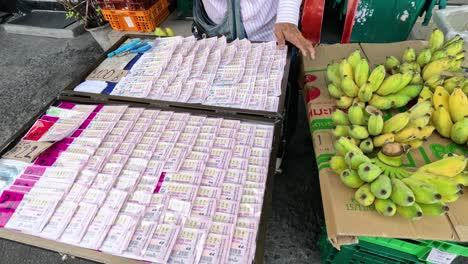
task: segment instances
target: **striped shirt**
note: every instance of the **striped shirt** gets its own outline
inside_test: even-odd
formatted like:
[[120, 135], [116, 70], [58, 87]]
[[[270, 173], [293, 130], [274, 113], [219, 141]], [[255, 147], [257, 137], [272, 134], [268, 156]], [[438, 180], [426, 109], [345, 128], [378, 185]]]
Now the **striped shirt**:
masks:
[[[241, 11], [241, 15], [245, 30], [249, 40], [254, 41], [272, 41], [276, 40], [274, 33], [274, 29], [275, 23], [291, 23], [297, 25], [299, 20], [299, 11], [302, 0], [240, 0]], [[228, 0], [202, 0], [207, 14], [214, 23], [219, 24], [225, 17], [227, 10], [227, 4]]]

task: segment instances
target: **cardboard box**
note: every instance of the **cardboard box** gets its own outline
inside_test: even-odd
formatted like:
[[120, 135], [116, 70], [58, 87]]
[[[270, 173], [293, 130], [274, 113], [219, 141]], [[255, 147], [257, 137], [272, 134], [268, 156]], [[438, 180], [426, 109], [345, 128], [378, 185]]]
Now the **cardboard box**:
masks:
[[[47, 105], [32, 118], [14, 135], [4, 145], [0, 146], [0, 158], [17, 144], [38, 118], [43, 115], [50, 106], [56, 105], [63, 101], [67, 102], [83, 104], [128, 105], [132, 107], [163, 110], [168, 111], [181, 112], [211, 117], [223, 118], [251, 122], [262, 124], [268, 124], [274, 126], [274, 130], [272, 146], [269, 159], [268, 171], [259, 225], [258, 226], [253, 264], [262, 264], [264, 259], [264, 251], [268, 221], [271, 215], [272, 205], [273, 178], [276, 172], [276, 165], [278, 149], [280, 145], [281, 123], [280, 121], [264, 117], [252, 116], [225, 116], [223, 113], [211, 112], [193, 109], [181, 109], [174, 107], [158, 107], [142, 103], [117, 101], [112, 103], [104, 103], [91, 99], [68, 96], [60, 96], [55, 100]], [[114, 255], [96, 250], [89, 249], [39, 237], [22, 233], [7, 229], [0, 228], [0, 238], [6, 239], [17, 242], [65, 254], [103, 263], [121, 264], [136, 263], [149, 263], [147, 262]]]
[[[333, 60], [338, 62], [356, 49], [360, 49], [363, 56], [367, 57], [371, 66], [382, 64], [387, 56], [391, 55], [401, 58], [404, 50], [409, 46], [418, 51], [425, 47], [425, 42], [419, 41], [408, 41], [390, 44], [349, 44], [321, 45], [316, 48], [316, 59], [312, 61], [306, 59], [302, 64], [302, 72], [305, 76], [304, 80], [309, 81], [306, 85], [305, 94], [308, 116], [319, 173], [321, 191], [327, 231], [331, 243], [338, 249], [341, 245], [357, 243], [360, 236], [457, 241], [468, 241], [468, 194], [464, 194], [457, 202], [450, 204], [450, 211], [446, 216], [432, 217], [425, 217], [418, 221], [410, 221], [399, 216], [389, 217], [383, 217], [376, 213], [374, 207], [365, 207], [357, 203], [354, 199], [354, 190], [347, 187], [342, 184], [337, 174], [330, 169], [329, 159], [336, 154], [333, 145], [335, 138], [332, 133], [333, 124], [331, 118], [331, 114], [336, 107], [334, 98], [329, 95], [326, 86], [326, 66]], [[416, 168], [424, 164], [440, 159], [445, 154], [450, 152], [462, 155], [468, 153], [466, 146], [457, 145], [450, 140], [442, 138], [435, 132], [421, 148], [413, 150], [404, 157], [404, 166], [408, 168]]]

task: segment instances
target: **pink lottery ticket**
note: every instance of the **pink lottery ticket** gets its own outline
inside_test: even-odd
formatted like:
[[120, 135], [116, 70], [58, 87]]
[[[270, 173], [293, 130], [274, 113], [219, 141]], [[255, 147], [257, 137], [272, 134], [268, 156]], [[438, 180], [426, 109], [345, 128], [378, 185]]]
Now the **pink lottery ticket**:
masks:
[[[201, 128], [199, 123], [190, 123], [190, 121], [189, 119], [187, 126], [184, 127], [183, 133], [187, 133], [194, 134], [198, 135], [200, 132]], [[201, 120], [200, 123], [202, 122]], [[194, 117], [193, 115], [192, 117]], [[194, 120], [193, 122], [195, 122]]]
[[153, 153], [152, 151], [142, 150], [138, 150], [134, 149], [131, 155], [132, 158], [139, 158], [148, 160], [152, 158]]
[[76, 182], [87, 186], [91, 185], [97, 175], [97, 173], [96, 171], [84, 170], [82, 171], [81, 171], [76, 181]]
[[230, 243], [229, 242], [230, 237], [223, 235], [213, 233], [209, 233], [205, 242], [204, 248], [200, 260], [199, 264], [210, 264], [225, 263], [224, 255], [227, 255], [227, 251]]
[[200, 259], [206, 237], [206, 231], [197, 229], [187, 228], [185, 227], [180, 230], [178, 237], [172, 249], [168, 262], [173, 264], [178, 263], [198, 263]]
[[248, 164], [267, 168], [269, 163], [269, 158], [267, 157], [250, 157], [248, 160]]
[[241, 186], [245, 182], [247, 174], [246, 170], [230, 169], [228, 169], [225, 175], [224, 182], [228, 183], [241, 184]]
[[197, 139], [198, 134], [186, 133], [181, 133], [179, 137], [177, 142], [180, 143], [190, 145], [194, 145]]
[[215, 168], [211, 167], [206, 167], [202, 175], [202, 177], [201, 184], [207, 186], [212, 186], [216, 187], [221, 185], [220, 184], [224, 181], [224, 176], [226, 172], [224, 169]]
[[245, 228], [253, 230], [257, 230], [258, 228], [259, 220], [258, 218], [242, 217], [238, 217], [237, 220], [236, 227]]
[[211, 217], [202, 216], [198, 215], [192, 215], [187, 217], [186, 217], [184, 225], [184, 227], [192, 228], [209, 231], [212, 223], [211, 218]]
[[268, 174], [254, 173], [247, 173], [246, 180], [246, 181], [253, 182], [262, 183], [266, 183], [267, 175]]
[[41, 178], [38, 176], [31, 175], [25, 174], [23, 174], [19, 176], [18, 179], [22, 179], [34, 181], [37, 181]]
[[254, 138], [251, 133], [239, 132], [238, 132], [236, 136], [236, 144], [238, 144], [248, 146], [252, 146], [254, 142]]
[[248, 146], [238, 144], [234, 146], [232, 154], [233, 157], [244, 158], [249, 158], [251, 155], [252, 148]]
[[[130, 127], [116, 127], [110, 131], [108, 136], [106, 137], [105, 142], [119, 142], [123, 141], [122, 135], [126, 135], [131, 129], [131, 125]], [[117, 140], [114, 138], [118, 137]]]
[[271, 149], [272, 142], [272, 138], [254, 137], [253, 144], [252, 146], [254, 147], [263, 148], [267, 148]]
[[47, 224], [39, 235], [46, 238], [55, 240], [59, 238], [70, 221], [74, 214], [79, 204], [74, 202], [68, 201], [63, 201], [58, 207]]
[[261, 214], [262, 210], [262, 205], [260, 204], [254, 204], [250, 203], [248, 204], [241, 204], [239, 205], [239, 209], [238, 216], [241, 217], [252, 217], [259, 218]]
[[124, 143], [120, 144], [118, 148], [117, 148], [115, 152], [116, 154], [127, 155], [131, 155], [132, 152], [135, 147], [136, 144], [132, 143]]
[[223, 169], [227, 168], [229, 161], [231, 157], [231, 151], [227, 149], [213, 148], [211, 150], [209, 158], [207, 164], [208, 167], [212, 167], [216, 168]]
[[239, 201], [241, 197], [242, 193], [242, 190], [243, 186], [238, 184], [224, 183], [221, 186], [222, 190], [221, 197], [222, 199]]
[[222, 213], [217, 211], [213, 217], [213, 221], [216, 222], [220, 222], [224, 223], [235, 224], [236, 223], [237, 215], [233, 214]]
[[239, 127], [241, 122], [237, 120], [233, 120], [223, 119], [221, 123], [221, 127], [224, 128], [229, 128], [237, 130]]
[[[263, 198], [257, 195], [245, 195], [243, 194], [240, 202], [243, 204], [262, 204], [263, 202]], [[243, 190], [247, 190], [249, 189], [245, 189]]]
[[[108, 163], [125, 164], [127, 161], [129, 157], [128, 155], [114, 154], [110, 156], [108, 160]], [[107, 164], [106, 165], [107, 167]]]
[[186, 159], [191, 160], [197, 160], [204, 161], [206, 162], [209, 158], [209, 154], [207, 153], [192, 151], [186, 156]]
[[195, 185], [173, 182], [162, 182], [162, 184], [157, 186], [155, 192], [155, 193], [166, 194], [184, 201], [193, 201], [195, 198], [197, 194], [198, 188], [199, 187]]
[[133, 127], [131, 131], [133, 132], [137, 132], [144, 133], [148, 130], [150, 125], [151, 125], [152, 119], [146, 118], [140, 118], [135, 124]]
[[221, 196], [222, 189], [218, 187], [204, 186], [200, 186], [198, 190], [198, 192], [197, 196], [200, 197], [212, 198], [219, 199]]
[[237, 134], [237, 129], [231, 128], [220, 128], [218, 131], [217, 135], [218, 137], [231, 138], [235, 138], [236, 132]]
[[162, 224], [158, 224], [154, 233], [150, 240], [146, 250], [144, 250], [144, 255], [143, 259], [154, 262], [159, 263], [166, 263], [168, 260], [172, 249], [176, 241], [176, 239], [180, 230], [180, 227], [174, 225]]
[[154, 233], [156, 229], [156, 223], [142, 221], [138, 226], [135, 231], [131, 239], [127, 249], [123, 253], [124, 256], [132, 257], [136, 257], [136, 258], [140, 257], [143, 251], [148, 245], [149, 241], [151, 237]]
[[98, 205], [85, 203], [81, 202], [75, 214], [61, 237], [61, 241], [74, 244], [79, 243], [84, 235], [87, 228], [97, 211]]
[[199, 160], [185, 159], [182, 163], [179, 169], [182, 172], [197, 172], [202, 173], [204, 170], [206, 165], [206, 161], [202, 160]]
[[75, 182], [69, 192], [65, 198], [66, 202], [67, 201], [78, 203], [81, 202], [82, 199], [88, 190], [89, 188], [88, 186], [77, 182], [76, 184]]
[[106, 198], [107, 193], [106, 191], [94, 188], [90, 188], [86, 193], [83, 198], [82, 201], [82, 203], [91, 204], [95, 205], [99, 207], [102, 205]]
[[[170, 120], [165, 129], [169, 131], [180, 131], [184, 129], [186, 122], [187, 121], [182, 121]], [[175, 113], [173, 116], [171, 119], [174, 118]]]
[[192, 116], [194, 115], [190, 116], [187, 122], [187, 124], [193, 126], [197, 126], [197, 127], [202, 125], [206, 119], [206, 117], [204, 116]]
[[139, 171], [137, 172], [143, 173], [145, 170], [147, 166], [149, 161], [144, 159], [138, 158], [129, 158], [124, 168], [126, 170]]
[[213, 134], [214, 134], [213, 136], [218, 132], [219, 126], [213, 125], [206, 125], [206, 124], [201, 127], [200, 133]]
[[[116, 177], [119, 175], [124, 166], [124, 164], [114, 163], [106, 163], [101, 171], [101, 174], [112, 175], [110, 176]], [[98, 176], [99, 178], [99, 175]]]
[[180, 136], [180, 132], [178, 131], [167, 131], [167, 130], [163, 132], [160, 138], [160, 142], [163, 142], [172, 143], [176, 142], [179, 136]]
[[247, 168], [249, 164], [249, 160], [244, 158], [231, 158], [228, 167], [230, 169], [239, 170], [243, 170], [243, 171], [247, 170]]
[[136, 145], [134, 151], [137, 150], [141, 151], [145, 151], [154, 152], [155, 148], [156, 148], [156, 144], [146, 144], [140, 143]]
[[129, 132], [126, 136], [124, 140], [124, 142], [128, 143], [132, 143], [136, 144], [140, 142], [141, 138], [142, 138], [144, 133], [142, 132]]
[[143, 174], [144, 177], [155, 177], [159, 178], [160, 175], [162, 171], [164, 164], [162, 161], [150, 160], [146, 169]]
[[266, 174], [268, 173], [268, 168], [262, 166], [250, 165], [249, 165], [247, 169], [248, 174], [249, 173], [253, 173]]
[[217, 202], [216, 212], [234, 215], [237, 215], [239, 208], [239, 203], [238, 201], [226, 200], [222, 199]]
[[160, 142], [158, 142], [155, 150], [151, 159], [154, 160], [165, 161], [168, 157], [174, 147], [174, 143]]
[[212, 217], [216, 211], [216, 207], [217, 201], [215, 198], [200, 197], [196, 197], [192, 206], [192, 209], [191, 214], [194, 215], [198, 215], [203, 216]]
[[229, 263], [247, 263], [251, 261], [251, 246], [255, 238], [256, 231], [239, 227], [236, 227], [233, 236], [228, 259]]
[[118, 214], [119, 213], [103, 208], [101, 208], [97, 213], [93, 220], [89, 226], [84, 236], [79, 245], [88, 248], [96, 250], [101, 247], [101, 246]]

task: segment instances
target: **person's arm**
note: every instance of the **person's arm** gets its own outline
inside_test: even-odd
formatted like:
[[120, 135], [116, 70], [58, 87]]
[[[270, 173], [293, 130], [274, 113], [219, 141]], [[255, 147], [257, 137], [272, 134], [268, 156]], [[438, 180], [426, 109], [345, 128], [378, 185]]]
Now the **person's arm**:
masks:
[[277, 40], [279, 46], [284, 48], [286, 40], [291, 43], [301, 50], [303, 56], [308, 56], [310, 55], [313, 59], [315, 56], [315, 51], [313, 46], [310, 41], [304, 38], [302, 34], [297, 27], [299, 19], [299, 11], [302, 1], [303, 0], [279, 0], [278, 6], [277, 17], [275, 28], [275, 33]]

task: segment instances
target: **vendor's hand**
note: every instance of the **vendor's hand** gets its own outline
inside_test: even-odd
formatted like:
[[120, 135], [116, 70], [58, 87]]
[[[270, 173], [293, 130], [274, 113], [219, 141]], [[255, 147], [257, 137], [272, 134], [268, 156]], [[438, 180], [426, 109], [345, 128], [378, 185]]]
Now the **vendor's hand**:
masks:
[[302, 33], [301, 33], [296, 25], [289, 23], [276, 23], [275, 28], [275, 33], [277, 40], [277, 42], [280, 48], [285, 48], [285, 40], [291, 43], [301, 50], [304, 57], [306, 57], [310, 55], [313, 60], [315, 57], [315, 50], [311, 42], [303, 37]]

